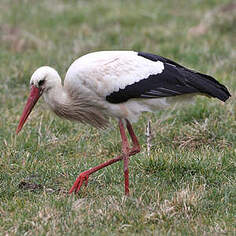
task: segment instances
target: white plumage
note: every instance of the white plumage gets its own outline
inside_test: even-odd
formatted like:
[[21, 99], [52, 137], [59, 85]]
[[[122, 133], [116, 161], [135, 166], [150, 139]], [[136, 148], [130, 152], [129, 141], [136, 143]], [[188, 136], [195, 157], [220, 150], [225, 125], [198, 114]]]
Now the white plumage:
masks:
[[129, 51], [103, 51], [91, 53], [81, 57], [73, 62], [66, 74], [65, 81], [65, 86], [77, 86], [79, 90], [83, 91], [83, 86], [92, 91], [95, 91], [99, 96], [103, 97], [108, 95], [111, 93], [120, 89], [124, 89], [127, 85], [131, 85], [136, 82], [138, 82], [142, 79], [147, 78], [153, 74], [158, 74], [162, 72], [164, 68], [163, 62], [158, 61], [156, 62], [137, 56], [137, 52]]

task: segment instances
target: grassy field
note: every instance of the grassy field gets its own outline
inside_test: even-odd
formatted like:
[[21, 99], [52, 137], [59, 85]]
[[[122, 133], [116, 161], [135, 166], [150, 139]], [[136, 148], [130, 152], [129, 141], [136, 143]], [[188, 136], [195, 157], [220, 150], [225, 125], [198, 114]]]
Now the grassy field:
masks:
[[[235, 116], [236, 74], [235, 66], [236, 58], [235, 43], [236, 5], [226, 0], [173, 0], [159, 1], [151, 0], [115, 1], [103, 0], [79, 1], [53, 0], [29, 1], [0, 0], [0, 194], [0, 235], [116, 235], [120, 234], [129, 235], [139, 234], [144, 235], [170, 234], [197, 235], [236, 234], [235, 228], [236, 200], [235, 168], [236, 158], [236, 123]], [[123, 163], [116, 164], [98, 172], [90, 177], [88, 187], [83, 189], [78, 195], [68, 195], [67, 192], [79, 173], [117, 155], [120, 151], [120, 138], [116, 122], [112, 120], [112, 127], [104, 131], [59, 119], [47, 109], [43, 99], [39, 101], [22, 132], [16, 137], [15, 132], [24, 104], [29, 93], [29, 80], [33, 70], [42, 65], [49, 65], [58, 70], [63, 78], [72, 60], [94, 50], [129, 49], [151, 52], [173, 59], [186, 66], [212, 75], [228, 87], [232, 95], [230, 101], [223, 105], [219, 100], [203, 97], [197, 98], [196, 103], [185, 108], [167, 110], [145, 115], [134, 126], [140, 141], [142, 149], [141, 153], [130, 159], [130, 170], [131, 194], [129, 198], [124, 197], [123, 174]], [[149, 119], [152, 123], [153, 135], [151, 153], [148, 157], [145, 128]]]

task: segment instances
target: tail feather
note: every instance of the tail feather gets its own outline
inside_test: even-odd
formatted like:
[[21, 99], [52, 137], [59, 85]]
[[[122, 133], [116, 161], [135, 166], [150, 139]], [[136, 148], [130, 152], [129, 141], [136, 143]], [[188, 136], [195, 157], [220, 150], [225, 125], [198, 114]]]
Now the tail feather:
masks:
[[188, 85], [195, 88], [200, 92], [208, 95], [212, 97], [215, 97], [224, 102], [231, 96], [227, 88], [222, 84], [212, 77], [211, 76], [189, 70], [189, 72], [193, 75], [191, 76], [185, 77], [186, 80], [185, 81]]

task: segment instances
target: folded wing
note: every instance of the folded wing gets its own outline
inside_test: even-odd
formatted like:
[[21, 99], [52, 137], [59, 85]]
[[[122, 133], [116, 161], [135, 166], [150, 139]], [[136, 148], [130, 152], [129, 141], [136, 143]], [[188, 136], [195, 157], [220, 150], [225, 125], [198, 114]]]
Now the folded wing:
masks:
[[[222, 101], [225, 101], [229, 98], [230, 94], [225, 86], [221, 84], [211, 76], [200, 73], [189, 69], [184, 67], [173, 61], [163, 57], [157, 55], [146, 53], [141, 52], [137, 53], [137, 57], [142, 57], [146, 59], [155, 62], [159, 62], [163, 63], [164, 67], [161, 73], [149, 74], [146, 78], [142, 78], [136, 79], [136, 82], [128, 85], [124, 88], [121, 88], [117, 91], [115, 91], [106, 96], [106, 100], [111, 103], [121, 103], [133, 98], [155, 98], [175, 96], [186, 94], [195, 93], [200, 93], [205, 94], [209, 96], [218, 98]], [[138, 70], [142, 70], [139, 67]]]

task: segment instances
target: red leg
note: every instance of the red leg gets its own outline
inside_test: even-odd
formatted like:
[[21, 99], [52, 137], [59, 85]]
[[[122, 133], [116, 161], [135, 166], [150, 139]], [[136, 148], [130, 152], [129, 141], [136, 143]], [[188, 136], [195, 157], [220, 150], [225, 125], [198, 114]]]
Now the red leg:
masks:
[[120, 120], [119, 124], [120, 132], [122, 140], [122, 150], [124, 162], [124, 169], [125, 185], [125, 195], [129, 195], [129, 172], [128, 168], [129, 146], [127, 136], [126, 137], [124, 126], [121, 120]]
[[119, 126], [121, 134], [122, 140], [122, 149], [123, 155], [121, 155], [117, 157], [99, 165], [95, 167], [81, 173], [78, 177], [69, 191], [69, 195], [73, 192], [77, 193], [85, 181], [85, 185], [87, 185], [89, 175], [105, 167], [123, 159], [124, 159], [124, 165], [125, 185], [125, 194], [128, 195], [129, 193], [129, 183], [128, 162], [128, 157], [134, 155], [139, 152], [140, 152], [140, 146], [129, 121], [127, 120], [126, 119], [127, 124], [127, 128], [133, 144], [131, 151], [129, 151], [128, 141], [125, 132], [123, 124], [120, 120], [119, 122]]
[[136, 136], [130, 123], [126, 118], [127, 128], [133, 144], [133, 146], [129, 154], [130, 156], [133, 155], [134, 155], [140, 152], [140, 145]]
[[87, 185], [89, 175], [101, 169], [118, 161], [122, 160], [123, 156], [121, 155], [113, 159], [99, 165], [95, 167], [81, 173], [78, 177], [69, 191], [69, 195], [70, 194], [73, 192], [77, 193], [80, 189], [84, 181], [85, 181], [85, 185]]

